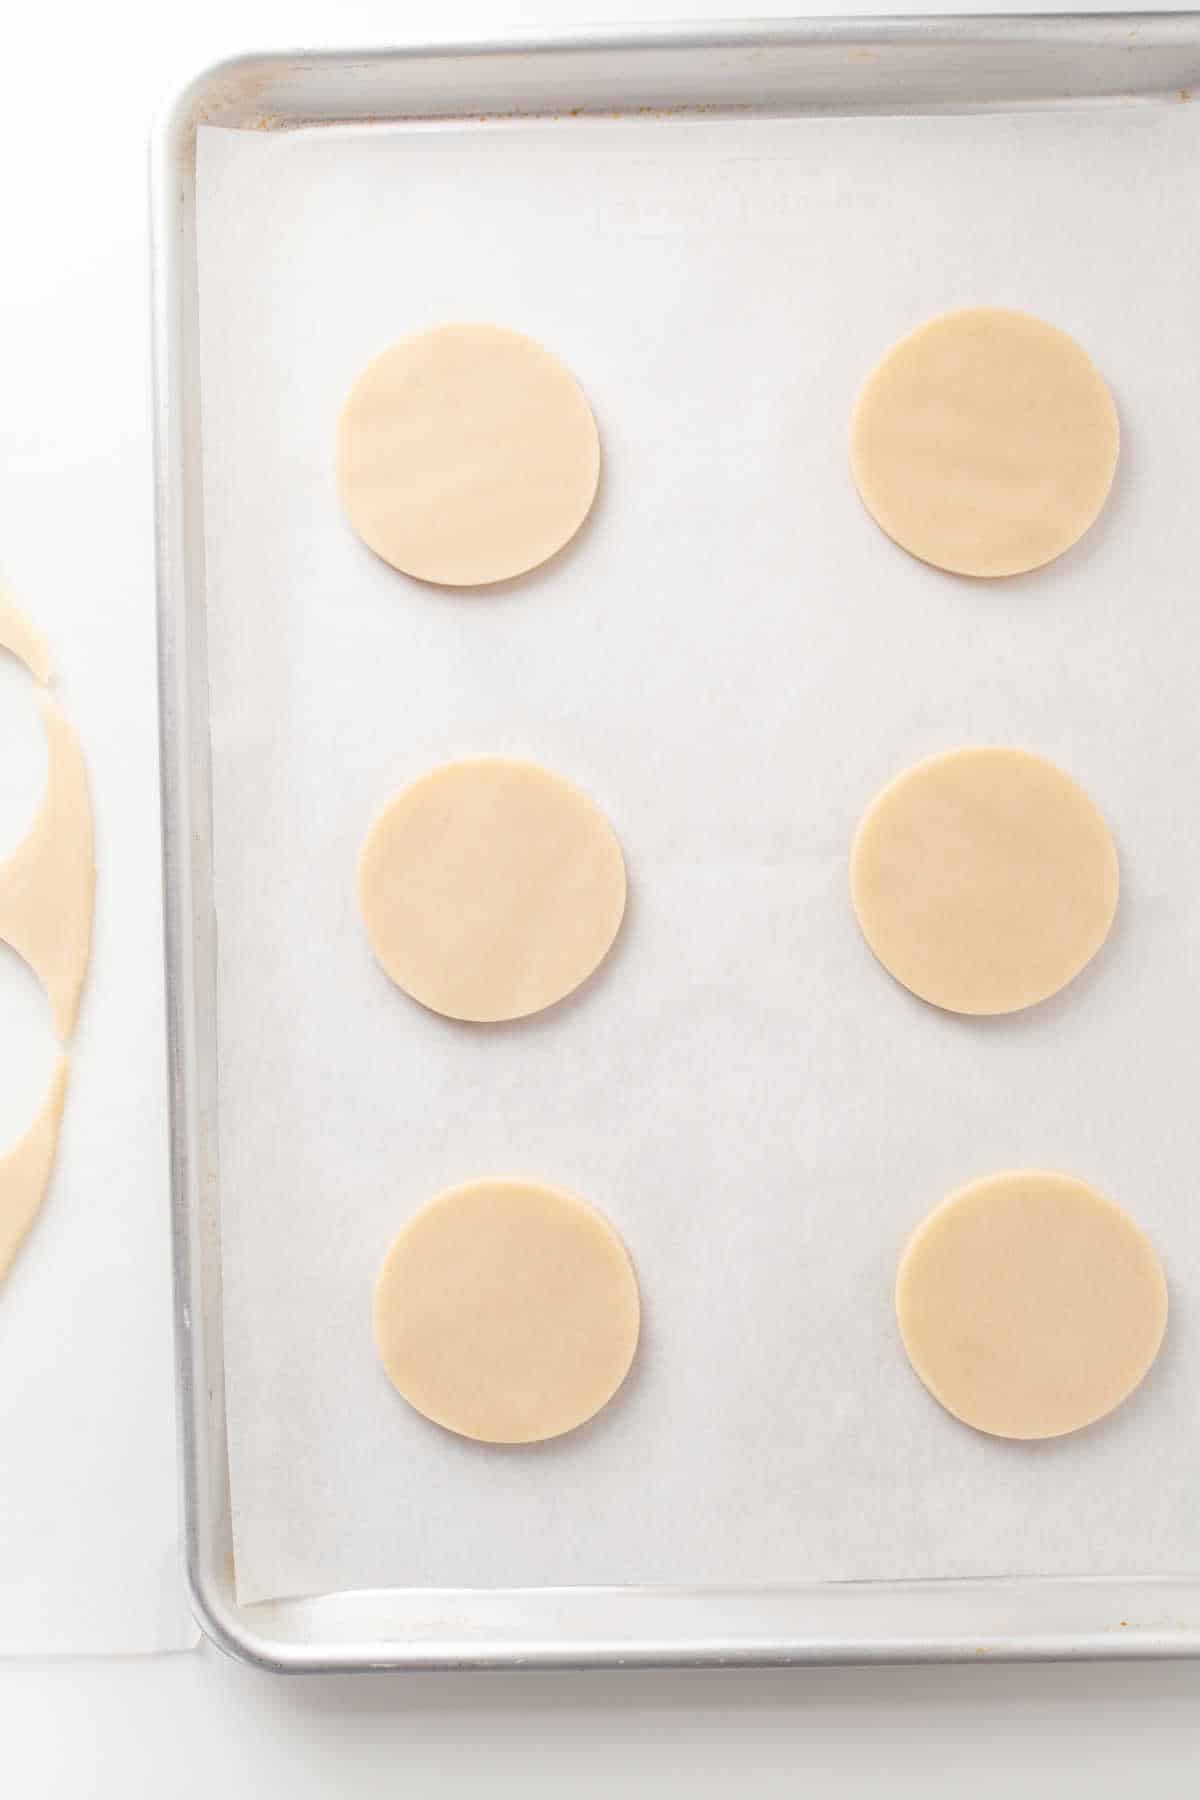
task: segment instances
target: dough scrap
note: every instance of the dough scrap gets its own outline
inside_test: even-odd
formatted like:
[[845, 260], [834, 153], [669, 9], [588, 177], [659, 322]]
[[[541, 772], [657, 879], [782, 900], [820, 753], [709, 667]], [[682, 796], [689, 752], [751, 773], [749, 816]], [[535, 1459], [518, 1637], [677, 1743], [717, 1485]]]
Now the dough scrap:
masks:
[[979, 306], [938, 316], [896, 344], [867, 379], [857, 401], [852, 424], [851, 456], [854, 478], [866, 507], [885, 532], [914, 556], [950, 572], [979, 577], [1007, 576], [1034, 569], [1061, 555], [1085, 533], [1101, 510], [1112, 485], [1119, 449], [1119, 420], [1109, 390], [1088, 356], [1067, 333], [1021, 312]]
[[1149, 1239], [1117, 1205], [1080, 1181], [1059, 1173], [1020, 1170], [979, 1180], [946, 1199], [920, 1225], [901, 1258], [896, 1287], [897, 1317], [907, 1353], [919, 1378], [947, 1411], [980, 1431], [1007, 1438], [1042, 1439], [1074, 1431], [1108, 1414], [1136, 1388], [1152, 1365], [1164, 1335], [1168, 1301], [1164, 1274]]
[[422, 1208], [393, 1241], [380, 1272], [374, 1302], [374, 1337], [384, 1369], [402, 1396], [423, 1416], [462, 1436], [490, 1443], [531, 1443], [560, 1435], [586, 1422], [612, 1398], [629, 1371], [639, 1336], [640, 1304], [636, 1277], [626, 1249], [609, 1223], [587, 1203], [555, 1188], [512, 1179], [485, 1179], [448, 1190]]
[[67, 1085], [68, 1059], [61, 1056], [42, 1108], [26, 1132], [10, 1150], [0, 1158], [0, 1282], [4, 1279], [42, 1204], [54, 1162]]
[[38, 631], [16, 604], [6, 583], [0, 582], [0, 646], [21, 660], [40, 683], [45, 684], [52, 680], [53, 670], [48, 646]]
[[939, 1007], [962, 1014], [989, 1015], [1015, 1011], [1044, 1000], [1073, 979], [1103, 945], [1115, 915], [1120, 884], [1116, 851], [1104, 819], [1086, 793], [1056, 765], [1023, 750], [988, 747], [955, 750], [934, 756], [899, 775], [879, 794], [860, 823], [850, 859], [852, 903], [868, 945], [889, 973], [918, 996]]
[[489, 756], [442, 765], [401, 791], [374, 822], [362, 849], [359, 871], [360, 906], [375, 955], [392, 980], [424, 1006], [455, 1019], [486, 1023], [522, 1017], [554, 1004], [579, 986], [605, 957], [619, 929], [625, 905], [626, 879], [620, 844], [600, 809], [567, 781], [532, 763]]
[[401, 340], [375, 358], [360, 377], [344, 406], [339, 429], [338, 470], [342, 501], [353, 528], [375, 553], [399, 570], [432, 583], [462, 587], [491, 583], [525, 573], [557, 553], [577, 532], [592, 506], [599, 480], [600, 450], [596, 424], [585, 396], [568, 370], [542, 346], [514, 331], [486, 325], [446, 325]]
[[89, 956], [95, 881], [92, 820], [85, 764], [77, 736], [49, 694], [37, 693], [48, 749], [47, 783], [41, 808], [28, 835], [0, 867], [0, 937], [20, 954], [37, 975], [50, 1000], [58, 1038], [65, 1043], [73, 1030]]

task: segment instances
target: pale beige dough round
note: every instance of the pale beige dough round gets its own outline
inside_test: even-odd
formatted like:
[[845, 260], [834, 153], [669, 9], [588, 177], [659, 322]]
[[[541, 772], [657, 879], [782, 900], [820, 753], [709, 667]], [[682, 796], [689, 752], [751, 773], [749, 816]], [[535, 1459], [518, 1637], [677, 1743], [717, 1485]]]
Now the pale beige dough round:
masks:
[[557, 1436], [584, 1423], [611, 1399], [629, 1371], [639, 1336], [640, 1306], [636, 1276], [622, 1241], [605, 1219], [586, 1202], [554, 1188], [520, 1180], [488, 1178], [451, 1189], [426, 1205], [397, 1236], [385, 1257], [375, 1292], [374, 1327], [377, 1350], [391, 1382], [419, 1413], [460, 1435], [492, 1443], [529, 1443]]
[[852, 421], [852, 472], [864, 503], [883, 530], [914, 556], [944, 569], [969, 576], [1000, 577], [1028, 571], [1059, 557], [1089, 529], [1109, 494], [1118, 458], [1119, 420], [1108, 388], [1087, 354], [1064, 332], [1022, 312], [980, 306], [938, 316], [899, 342], [870, 374], [859, 396]]
[[590, 799], [562, 778], [529, 762], [487, 756], [443, 765], [399, 792], [373, 824], [360, 855], [360, 904], [374, 953], [392, 980], [420, 1003], [449, 1017], [476, 1022], [510, 1020], [536, 1012], [566, 997], [594, 971], [613, 943], [623, 916], [627, 882], [621, 848], [608, 821]]
[[1157, 1256], [1146, 1236], [1119, 1207], [1081, 1181], [1059, 1173], [1021, 1170], [974, 1182], [943, 1202], [920, 1225], [900, 1260], [895, 1305], [903, 1341], [916, 1373], [936, 1399], [957, 1418], [981, 1431], [1006, 1438], [1042, 1439], [1074, 1431], [1104, 1416], [1128, 1396], [1147, 1374], [1162, 1341], [1167, 1318], [1167, 1288]]
[[392, 566], [427, 582], [472, 587], [522, 574], [549, 559], [575, 535], [592, 506], [599, 478], [600, 450], [596, 425], [586, 398], [568, 370], [542, 346], [519, 333], [492, 325], [440, 326], [395, 343], [372, 361], [352, 389], [341, 416], [338, 445], [339, 488], [350, 523], [369, 547]]
[[894, 977], [922, 999], [950, 1011], [979, 1015], [1008, 1013], [1044, 1000], [1071, 981], [1103, 945], [1115, 915], [1119, 883], [1117, 853], [1104, 819], [1083, 789], [1054, 764], [1020, 749], [983, 747], [956, 750], [934, 756], [902, 773], [879, 794], [860, 823], [850, 860], [851, 896], [860, 926], [873, 953]]

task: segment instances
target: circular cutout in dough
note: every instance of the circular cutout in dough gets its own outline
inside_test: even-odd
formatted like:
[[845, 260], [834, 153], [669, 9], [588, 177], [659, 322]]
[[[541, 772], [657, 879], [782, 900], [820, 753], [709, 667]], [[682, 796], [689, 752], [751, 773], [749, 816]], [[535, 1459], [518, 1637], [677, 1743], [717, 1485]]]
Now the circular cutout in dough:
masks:
[[367, 366], [344, 405], [339, 428], [338, 471], [342, 501], [354, 530], [377, 555], [402, 572], [433, 583], [455, 586], [484, 585], [524, 573], [553, 556], [575, 535], [592, 506], [599, 480], [600, 452], [597, 428], [586, 398], [569, 371], [548, 351], [518, 332], [487, 325], [448, 325], [419, 333], [390, 346]]
[[422, 1415], [460, 1435], [491, 1443], [528, 1443], [558, 1436], [586, 1422], [612, 1398], [629, 1370], [639, 1337], [639, 1289], [630, 1259], [617, 1233], [591, 1205], [554, 1188], [518, 1180], [488, 1178], [451, 1189], [426, 1205], [401, 1231], [387, 1253], [377, 1283], [374, 1310], [375, 1341], [384, 1368], [398, 1391]]
[[1109, 390], [1088, 355], [1066, 333], [1024, 313], [981, 306], [938, 316], [896, 344], [871, 373], [860, 393], [853, 416], [851, 457], [854, 478], [867, 509], [886, 533], [916, 557], [951, 572], [978, 577], [1006, 577], [1042, 566], [1068, 550], [1094, 522], [1109, 493], [1118, 459], [1119, 423]]
[[602, 961], [620, 929], [627, 883], [620, 845], [606, 818], [586, 796], [562, 778], [528, 762], [489, 756], [443, 765], [399, 792], [376, 821], [363, 844], [359, 875], [361, 909], [375, 954], [392, 980], [420, 1003], [453, 1019], [491, 1023], [523, 1017], [552, 1005], [576, 989]]
[[1064, 771], [1034, 754], [1011, 748], [966, 748], [937, 755], [899, 774], [876, 798], [859, 825], [850, 861], [851, 899], [867, 943], [888, 972], [919, 997], [946, 1010], [979, 1016], [1012, 1012], [1046, 999], [1073, 979], [1102, 946], [1115, 916], [1119, 883], [1117, 855], [1105, 821], [1086, 793]]
[[1108, 1414], [1138, 1386], [1157, 1355], [1167, 1320], [1167, 1289], [1159, 1261], [1147, 1237], [1118, 1206], [1079, 1180], [1057, 1173], [1022, 1170], [977, 1181], [945, 1200], [920, 1225], [901, 1258], [896, 1287], [897, 1317], [907, 1353], [920, 1380], [947, 1410], [974, 1428], [1003, 1438], [1042, 1439], [1076, 1430]]

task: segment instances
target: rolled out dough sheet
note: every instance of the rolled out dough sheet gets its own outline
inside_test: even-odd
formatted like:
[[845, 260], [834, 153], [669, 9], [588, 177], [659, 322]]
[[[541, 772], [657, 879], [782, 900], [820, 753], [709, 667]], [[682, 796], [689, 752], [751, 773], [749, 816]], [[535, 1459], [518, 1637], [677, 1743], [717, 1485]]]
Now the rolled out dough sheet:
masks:
[[6, 649], [24, 663], [39, 682], [45, 684], [52, 679], [53, 669], [49, 649], [40, 633], [16, 603], [6, 583], [0, 580], [0, 647]]
[[342, 500], [352, 526], [373, 551], [399, 570], [433, 583], [470, 587], [520, 575], [549, 559], [573, 537], [591, 509], [599, 480], [600, 450], [596, 425], [586, 398], [568, 370], [548, 351], [520, 333], [488, 325], [446, 325], [408, 337], [385, 350], [370, 363], [350, 393], [340, 421], [338, 460]]
[[1082, 787], [1053, 764], [1025, 751], [1000, 746], [950, 750], [904, 771], [879, 794], [859, 825], [851, 856], [851, 893], [859, 924], [873, 952], [892, 975], [918, 996], [947, 1010], [967, 1014], [1000, 1014], [1030, 1006], [1063, 988], [1101, 948], [1115, 916], [1119, 884], [1117, 854], [1105, 821]]
[[1118, 1206], [1081, 1181], [1059, 1173], [1024, 1171], [979, 1180], [942, 1202], [919, 1227], [901, 1258], [896, 1289], [897, 1314], [906, 1349], [920, 1379], [948, 1411], [981, 1431], [1008, 1438], [1041, 1439], [1074, 1431], [1108, 1414], [1138, 1386], [1154, 1361], [1166, 1327], [1167, 1287], [1157, 1256], [1147, 1237]]
[[372, 947], [390, 978], [423, 1005], [451, 1017], [478, 1023], [515, 1019], [539, 1011], [571, 993], [603, 960], [619, 929], [625, 904], [626, 878], [620, 845], [600, 809], [566, 780], [532, 763], [490, 756], [443, 765], [399, 792], [375, 822], [362, 848], [359, 875], [360, 902]]
[[41, 1207], [52, 1171], [67, 1086], [68, 1062], [64, 1056], [59, 1061], [44, 1103], [30, 1127], [12, 1148], [0, 1158], [0, 1282], [6, 1276]]
[[912, 554], [943, 569], [970, 576], [1006, 576], [1030, 570], [1061, 556], [1086, 532], [1105, 503], [1115, 472], [1120, 437], [1116, 410], [1106, 384], [1083, 349], [1066, 333], [1025, 313], [994, 307], [977, 307], [943, 314], [904, 338], [879, 363], [860, 391], [852, 422], [852, 468], [862, 499], [883, 530]]
[[39, 813], [25, 839], [0, 867], [0, 937], [17, 951], [33, 969], [49, 997], [60, 1042], [66, 1042], [74, 1027], [90, 949], [95, 878], [92, 819], [84, 757], [73, 728], [48, 694], [40, 691], [37, 697], [47, 742], [48, 768], [45, 793]]
[[531, 1443], [560, 1435], [584, 1423], [609, 1401], [625, 1378], [637, 1346], [640, 1318], [638, 1286], [630, 1259], [618, 1235], [598, 1211], [570, 1194], [524, 1180], [488, 1179], [453, 1188], [426, 1205], [397, 1236], [386, 1256], [377, 1285], [374, 1310], [375, 1341], [385, 1370], [398, 1391], [424, 1416], [461, 1435], [492, 1443]]

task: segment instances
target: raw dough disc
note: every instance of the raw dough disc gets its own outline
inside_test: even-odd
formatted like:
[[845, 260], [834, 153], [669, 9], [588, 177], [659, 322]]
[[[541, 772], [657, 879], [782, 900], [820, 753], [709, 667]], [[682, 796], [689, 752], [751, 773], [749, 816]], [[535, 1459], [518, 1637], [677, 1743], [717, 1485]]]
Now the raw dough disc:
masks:
[[1167, 1290], [1160, 1264], [1148, 1239], [1120, 1208], [1082, 1182], [1058, 1173], [1023, 1171], [996, 1175], [969, 1185], [938, 1206], [917, 1229], [900, 1262], [896, 1291], [897, 1316], [906, 1349], [919, 1378], [948, 1411], [981, 1431], [1008, 1438], [1041, 1439], [1075, 1430], [1111, 1412], [1141, 1382], [1156, 1356], [1166, 1326]]
[[339, 485], [349, 521], [368, 546], [390, 565], [438, 585], [474, 586], [522, 574], [549, 559], [575, 535], [592, 506], [598, 484], [600, 453], [596, 425], [587, 400], [567, 368], [533, 340], [509, 330], [483, 325], [449, 325], [420, 333], [392, 345], [369, 364], [344, 404], [339, 433]]
[[1105, 821], [1084, 791], [1058, 767], [1028, 752], [1006, 748], [968, 748], [940, 754], [903, 772], [881, 792], [862, 819], [851, 854], [851, 893], [858, 921], [872, 951], [894, 977], [923, 999], [948, 1010], [968, 1014], [1003, 1014], [1042, 1001], [1066, 985], [1102, 946], [1112, 923], [1118, 899], [1118, 858]]
[[1066, 333], [1020, 312], [982, 306], [941, 315], [897, 343], [868, 378], [857, 401], [852, 427], [852, 468], [862, 499], [882, 529], [913, 555], [944, 569], [971, 576], [1003, 577], [1036, 568], [1062, 554], [1084, 534], [1102, 509], [1115, 473], [1119, 441], [1117, 412], [1105, 383], [1086, 353]]
[[531, 1182], [489, 1178], [451, 1189], [424, 1206], [389, 1248], [378, 1279], [374, 1310], [375, 1339], [386, 1373], [401, 1394], [424, 1416], [461, 1435], [493, 1443], [527, 1443], [555, 1437], [582, 1424], [606, 1404], [624, 1381], [638, 1341], [640, 1310], [637, 1282], [628, 1254], [615, 1231], [591, 1206], [566, 1193]]
[[510, 1020], [539, 1011], [568, 995], [597, 967], [614, 941], [623, 914], [627, 882], [620, 845], [605, 817], [586, 796], [566, 781], [535, 764], [496, 757], [465, 760], [441, 766], [397, 794], [371, 828], [361, 853], [359, 879], [362, 912], [376, 956], [393, 981], [422, 1004], [451, 1018], [479, 1022]]

